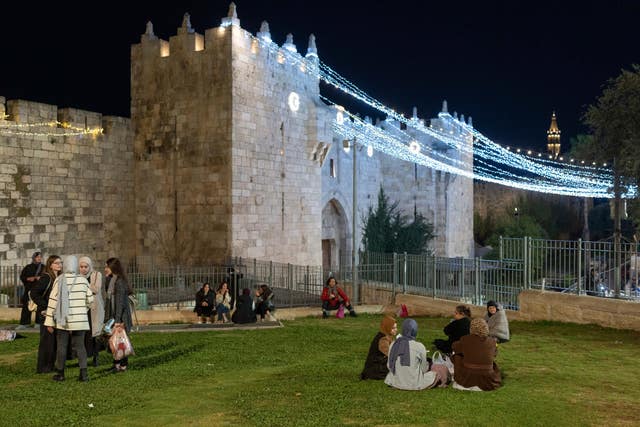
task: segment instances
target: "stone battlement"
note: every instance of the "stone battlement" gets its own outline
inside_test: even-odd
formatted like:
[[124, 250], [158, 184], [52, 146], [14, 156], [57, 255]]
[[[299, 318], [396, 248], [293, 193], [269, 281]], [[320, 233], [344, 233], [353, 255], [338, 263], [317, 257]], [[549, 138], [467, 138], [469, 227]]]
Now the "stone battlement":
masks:
[[295, 69], [302, 75], [306, 74], [313, 80], [318, 79], [313, 70], [317, 69], [318, 58], [314, 35], [310, 34], [306, 56], [302, 56], [298, 51], [293, 41], [293, 34], [288, 34], [285, 43], [279, 46], [272, 41], [268, 22], [263, 21], [260, 30], [255, 36], [240, 26], [240, 21], [237, 17], [235, 4], [231, 3], [227, 17], [221, 18], [221, 26], [208, 29], [202, 34], [195, 31], [191, 25], [190, 15], [186, 13], [176, 35], [170, 37], [168, 41], [160, 38], [154, 34], [152, 21], [147, 23], [145, 32], [141, 37], [140, 43], [132, 46], [132, 57], [140, 56], [145, 59], [162, 58], [166, 61], [173, 60], [180, 60], [195, 55], [218, 55], [230, 49], [229, 38], [233, 38], [232, 46], [236, 49], [250, 54], [253, 59], [262, 60], [264, 65], [268, 63], [272, 71], [289, 74]]
[[55, 129], [60, 129], [61, 135], [66, 127], [79, 128], [89, 131], [96, 129], [102, 129], [104, 133], [112, 131], [117, 127], [130, 128], [130, 119], [116, 116], [103, 116], [101, 113], [68, 107], [62, 108], [54, 105], [19, 99], [6, 100], [6, 98], [0, 96], [0, 121], [5, 132], [13, 130], [12, 124], [24, 129], [21, 125], [42, 125], [42, 127], [53, 128], [49, 131], [55, 136]]

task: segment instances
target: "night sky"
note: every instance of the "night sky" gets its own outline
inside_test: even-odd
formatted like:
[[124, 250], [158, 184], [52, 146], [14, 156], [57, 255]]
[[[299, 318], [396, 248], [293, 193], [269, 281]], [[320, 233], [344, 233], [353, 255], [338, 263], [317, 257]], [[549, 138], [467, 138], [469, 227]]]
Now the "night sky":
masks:
[[[305, 54], [309, 33], [315, 33], [320, 59], [375, 98], [409, 116], [415, 104], [421, 117], [434, 117], [440, 109], [443, 98], [449, 101], [449, 110], [473, 116], [475, 127], [497, 142], [544, 151], [551, 112], [556, 110], [563, 138], [563, 151], [568, 148], [569, 137], [585, 131], [580, 122], [586, 106], [594, 101], [606, 81], [640, 60], [640, 38], [636, 32], [640, 15], [640, 1], [437, 1], [374, 2], [370, 1], [275, 1], [237, 0], [237, 8], [242, 27], [256, 34], [263, 19], [269, 22], [273, 40], [281, 45], [290, 31], [300, 52]], [[185, 12], [190, 12], [192, 25], [198, 33], [218, 25], [228, 9], [228, 1], [209, 0], [174, 2], [175, 7], [148, 1], [105, 1], [97, 12], [92, 12], [94, 2], [50, 2], [38, 6], [22, 1], [4, 2], [0, 18], [0, 96], [30, 100], [101, 112], [106, 115], [129, 116], [130, 45], [139, 41], [148, 19], [153, 22], [156, 35], [166, 39], [175, 34]], [[363, 115], [371, 112], [343, 103]]]

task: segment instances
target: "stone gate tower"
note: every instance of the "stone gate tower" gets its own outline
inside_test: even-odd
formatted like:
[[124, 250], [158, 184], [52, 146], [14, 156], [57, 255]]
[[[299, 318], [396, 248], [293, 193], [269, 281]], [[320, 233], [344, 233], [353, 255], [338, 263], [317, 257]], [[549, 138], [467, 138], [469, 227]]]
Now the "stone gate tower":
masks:
[[[276, 49], [267, 48], [241, 27], [233, 2], [219, 27], [206, 30], [204, 35], [194, 32], [187, 13], [176, 35], [165, 41], [154, 35], [152, 24], [148, 23], [145, 33], [131, 51], [131, 112], [134, 135], [137, 237], [137, 254], [164, 258], [180, 263], [222, 262], [228, 256], [241, 256], [302, 264], [320, 265], [321, 261], [321, 187], [320, 166], [312, 154], [315, 146], [332, 136], [321, 126], [318, 79], [309, 71], [318, 64], [312, 35], [307, 55], [292, 64]], [[257, 38], [270, 38], [268, 24], [264, 23]], [[292, 36], [281, 48], [295, 54]]]

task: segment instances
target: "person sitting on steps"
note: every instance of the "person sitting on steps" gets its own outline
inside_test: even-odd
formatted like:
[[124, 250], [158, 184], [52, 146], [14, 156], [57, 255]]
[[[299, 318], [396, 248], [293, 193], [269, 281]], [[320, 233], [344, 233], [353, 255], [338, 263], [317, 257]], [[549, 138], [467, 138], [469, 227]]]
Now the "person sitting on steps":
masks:
[[337, 281], [334, 277], [330, 277], [327, 281], [322, 293], [321, 299], [322, 301], [322, 312], [323, 318], [328, 318], [328, 311], [337, 310], [342, 304], [350, 312], [350, 316], [357, 317], [357, 315], [353, 308], [347, 295], [338, 285]]

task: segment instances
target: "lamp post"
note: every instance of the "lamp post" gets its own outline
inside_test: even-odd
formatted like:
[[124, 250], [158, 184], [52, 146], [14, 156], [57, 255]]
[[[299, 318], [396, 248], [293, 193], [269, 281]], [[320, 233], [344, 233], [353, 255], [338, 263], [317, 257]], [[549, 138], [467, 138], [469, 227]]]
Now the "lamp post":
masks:
[[349, 140], [343, 140], [343, 148], [353, 148], [353, 156], [352, 160], [353, 166], [352, 171], [353, 175], [352, 180], [352, 251], [351, 255], [352, 269], [353, 300], [356, 304], [359, 300], [358, 277], [357, 265], [358, 263], [358, 254], [356, 242], [357, 220], [357, 140], [355, 136], [351, 145]]

